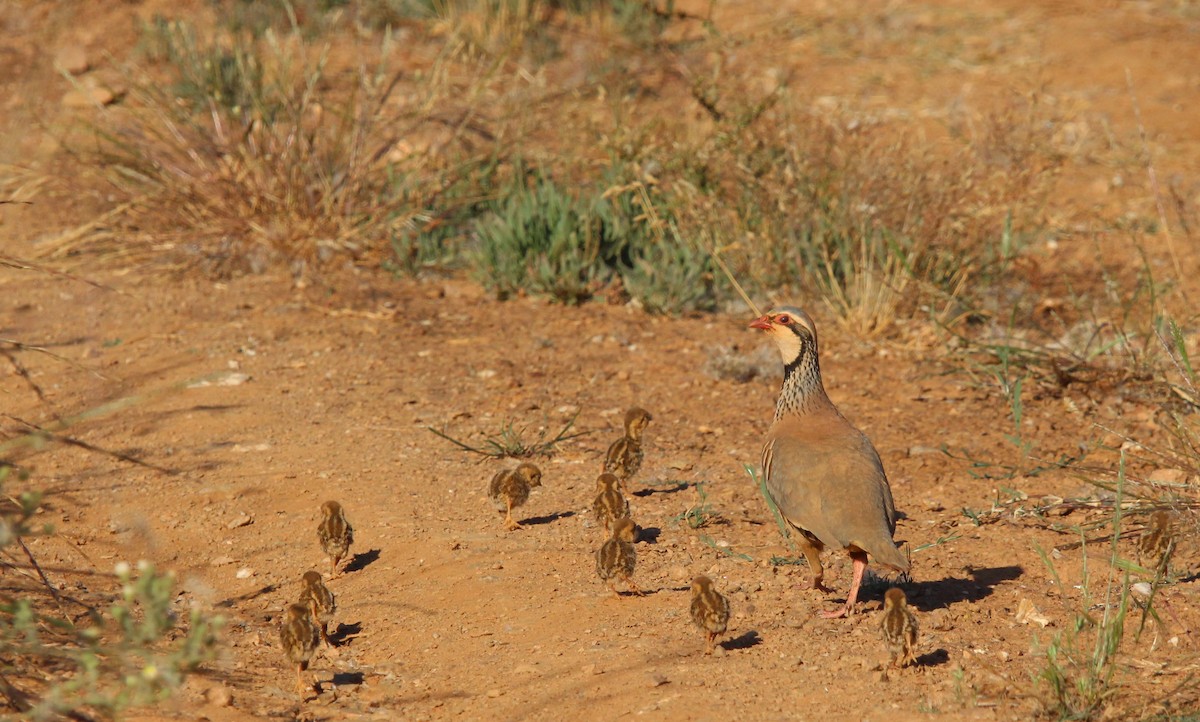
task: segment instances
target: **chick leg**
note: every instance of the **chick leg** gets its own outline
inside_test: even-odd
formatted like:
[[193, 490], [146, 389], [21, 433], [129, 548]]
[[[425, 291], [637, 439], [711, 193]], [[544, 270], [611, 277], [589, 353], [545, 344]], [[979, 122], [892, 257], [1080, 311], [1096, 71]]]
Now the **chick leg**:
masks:
[[630, 576], [624, 576], [623, 579], [629, 587], [633, 594], [637, 596], [645, 596], [645, 593], [641, 591], [633, 581]]
[[706, 632], [706, 646], [705, 655], [711, 655], [713, 651], [714, 645], [715, 634], [711, 632]]
[[512, 518], [512, 501], [507, 499], [506, 500], [507, 510], [506, 515], [506, 519], [505, 521], [507, 530], [511, 531], [524, 528]]
[[611, 579], [606, 582], [609, 588], [613, 593], [613, 594], [618, 600], [622, 599], [620, 593], [616, 588], [615, 583]]
[[869, 560], [865, 551], [849, 551], [853, 564], [853, 578], [847, 601], [844, 606], [834, 611], [823, 611], [819, 613], [819, 617], [830, 619], [844, 617], [852, 614], [862, 579]]
[[307, 693], [312, 690], [306, 687], [303, 678], [304, 663], [298, 663], [296, 666], [296, 673], [297, 677], [296, 682], [296, 691], [301, 702], [307, 701]]

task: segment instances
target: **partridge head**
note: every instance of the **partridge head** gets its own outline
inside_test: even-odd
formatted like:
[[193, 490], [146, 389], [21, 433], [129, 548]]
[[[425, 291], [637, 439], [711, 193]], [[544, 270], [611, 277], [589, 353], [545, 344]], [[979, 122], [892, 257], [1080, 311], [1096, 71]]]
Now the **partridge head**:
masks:
[[322, 519], [318, 529], [318, 537], [322, 549], [331, 560], [331, 577], [335, 576], [338, 565], [347, 554], [353, 542], [353, 530], [346, 518], [343, 507], [337, 501], [327, 501], [321, 507]]
[[602, 523], [605, 529], [609, 530], [617, 519], [630, 517], [629, 502], [620, 491], [618, 478], [614, 475], [606, 472], [600, 475], [597, 481], [597, 493], [593, 505], [593, 511], [597, 522]]
[[328, 634], [328, 626], [331, 622], [336, 609], [335, 597], [324, 583], [321, 574], [317, 571], [311, 570], [302, 575], [299, 603], [308, 606], [312, 617], [319, 624], [320, 637], [326, 645], [332, 647]]
[[505, 513], [505, 525], [509, 531], [524, 528], [512, 518], [512, 510], [523, 505], [528, 499], [531, 488], [541, 486], [542, 473], [536, 465], [525, 462], [518, 465], [515, 469], [498, 472], [490, 481], [488, 493], [489, 499], [497, 510]]
[[301, 701], [306, 700], [308, 692], [312, 691], [312, 685], [305, 683], [303, 673], [307, 669], [319, 642], [318, 630], [308, 605], [297, 603], [289, 606], [285, 612], [283, 623], [280, 629], [280, 641], [288, 660], [296, 669], [296, 689]]
[[892, 541], [897, 518], [891, 492], [879, 455], [868, 438], [842, 415], [825, 393], [819, 364], [817, 333], [812, 319], [800, 309], [780, 306], [752, 322], [749, 326], [766, 332], [779, 349], [784, 366], [784, 380], [762, 454], [762, 468], [767, 495], [792, 530], [812, 572], [812, 588], [825, 591], [820, 554], [825, 547], [847, 551], [853, 563], [853, 575], [846, 603], [838, 610], [820, 613], [828, 619], [852, 613], [869, 558], [900, 573], [908, 573], [909, 562]]
[[904, 592], [899, 587], [891, 587], [885, 594], [884, 603], [880, 625], [885, 643], [891, 656], [890, 665], [902, 667], [915, 663], [916, 657], [915, 653], [918, 634], [918, 626], [915, 618], [908, 606]]
[[604, 471], [616, 475], [621, 481], [624, 488], [630, 479], [638, 472], [643, 462], [644, 455], [642, 440], [644, 430], [653, 417], [641, 407], [632, 407], [626, 413], [624, 419], [624, 435], [612, 443], [607, 452], [604, 465]]
[[706, 635], [706, 645], [705, 654], [712, 654], [715, 638], [726, 631], [730, 613], [730, 606], [728, 600], [714, 588], [712, 580], [708, 576], [700, 575], [694, 578], [691, 587], [690, 615], [693, 621]]
[[597, 573], [619, 599], [621, 597], [615, 586], [615, 580], [620, 577], [634, 594], [639, 596], [643, 594], [633, 581], [632, 576], [636, 563], [636, 552], [634, 546], [636, 535], [636, 525], [631, 518], [625, 517], [615, 521], [612, 528], [612, 535], [599, 549], [596, 555]]

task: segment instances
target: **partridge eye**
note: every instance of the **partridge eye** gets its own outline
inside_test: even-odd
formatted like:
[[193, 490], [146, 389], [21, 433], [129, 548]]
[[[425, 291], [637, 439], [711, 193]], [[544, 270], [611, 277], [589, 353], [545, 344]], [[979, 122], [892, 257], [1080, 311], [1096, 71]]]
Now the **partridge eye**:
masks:
[[790, 324], [791, 320], [789, 316], [784, 314], [777, 317], [776, 321], [781, 324], [785, 325]]

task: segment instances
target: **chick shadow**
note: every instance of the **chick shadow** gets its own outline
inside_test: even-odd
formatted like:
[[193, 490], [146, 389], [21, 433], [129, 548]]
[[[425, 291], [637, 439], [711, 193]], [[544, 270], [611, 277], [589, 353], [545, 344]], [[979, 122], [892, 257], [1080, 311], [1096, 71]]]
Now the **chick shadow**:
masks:
[[947, 650], [940, 648], [936, 650], [922, 655], [916, 658], [915, 663], [916, 667], [933, 667], [943, 665], [949, 662], [950, 656]]
[[996, 587], [1005, 582], [1016, 580], [1025, 574], [1024, 568], [1018, 565], [969, 570], [970, 578], [951, 577], [938, 580], [915, 582], [900, 585], [905, 591], [911, 605], [924, 612], [946, 607], [958, 603], [974, 603], [992, 595]]
[[363, 685], [365, 677], [363, 672], [337, 672], [332, 677], [331, 682], [334, 686]]
[[344, 569], [345, 574], [360, 571], [379, 559], [381, 552], [379, 549], [372, 549], [365, 552], [361, 552], [354, 555], [354, 556]]
[[565, 511], [542, 516], [528, 518], [520, 521], [520, 525], [533, 526], [552, 523], [559, 520], [571, 517], [575, 515], [575, 511]]
[[759, 635], [756, 630], [750, 630], [737, 637], [723, 641], [719, 645], [728, 651], [748, 649], [758, 645], [762, 643], [762, 639]]
[[266, 594], [272, 593], [278, 589], [278, 585], [273, 584], [269, 584], [258, 589], [235, 597], [231, 597], [218, 602], [214, 606], [217, 608], [232, 608], [242, 602], [249, 601]]
[[362, 630], [362, 625], [359, 621], [351, 624], [339, 623], [337, 628], [329, 637], [331, 643], [336, 647], [341, 647], [347, 644], [355, 638]]
[[649, 544], [657, 544], [658, 539], [662, 532], [660, 528], [654, 527], [638, 527], [638, 531], [634, 542], [643, 542]]
[[671, 494], [686, 490], [690, 486], [690, 482], [683, 481], [649, 487], [631, 492], [632, 495], [641, 498], [645, 498], [657, 494]]

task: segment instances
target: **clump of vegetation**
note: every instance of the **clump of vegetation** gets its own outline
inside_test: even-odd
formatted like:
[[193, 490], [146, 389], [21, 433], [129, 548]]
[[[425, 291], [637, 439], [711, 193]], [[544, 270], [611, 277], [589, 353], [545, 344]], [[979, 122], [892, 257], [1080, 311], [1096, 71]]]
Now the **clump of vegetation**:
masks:
[[[61, 593], [48, 579], [24, 539], [53, 534], [49, 527], [36, 525], [33, 520], [44, 498], [36, 492], [24, 491], [0, 508], [0, 551], [18, 550], [27, 563], [4, 562], [11, 572], [0, 587], [0, 647], [4, 648], [5, 667], [0, 678], [0, 695], [9, 709], [31, 720], [60, 719], [64, 714], [95, 713], [112, 716], [127, 708], [159, 701], [170, 695], [197, 666], [212, 656], [221, 619], [204, 615], [197, 609], [191, 610], [184, 624], [176, 617], [173, 574], [157, 572], [150, 563], [140, 562], [135, 570], [125, 563], [118, 563], [115, 574], [116, 593], [99, 592], [93, 583], [82, 598]], [[10, 486], [14, 467], [0, 465], [0, 484]]]
[[501, 298], [522, 290], [544, 294], [566, 303], [580, 303], [607, 289], [621, 289], [651, 311], [666, 312], [712, 308], [716, 300], [710, 254], [679, 237], [672, 224], [672, 212], [658, 190], [638, 182], [615, 186], [576, 198], [540, 172], [527, 181], [521, 176], [496, 205], [495, 211], [475, 224], [480, 247], [474, 264], [479, 278]]
[[554, 436], [550, 437], [548, 427], [543, 426], [538, 431], [535, 439], [529, 440], [526, 435], [528, 427], [517, 428], [512, 420], [506, 421], [498, 433], [487, 435], [479, 445], [472, 445], [431, 427], [426, 427], [430, 432], [452, 443], [462, 451], [493, 458], [530, 458], [536, 456], [550, 456], [558, 445], [564, 441], [591, 433], [590, 431], [571, 431], [579, 412], [575, 413]]

